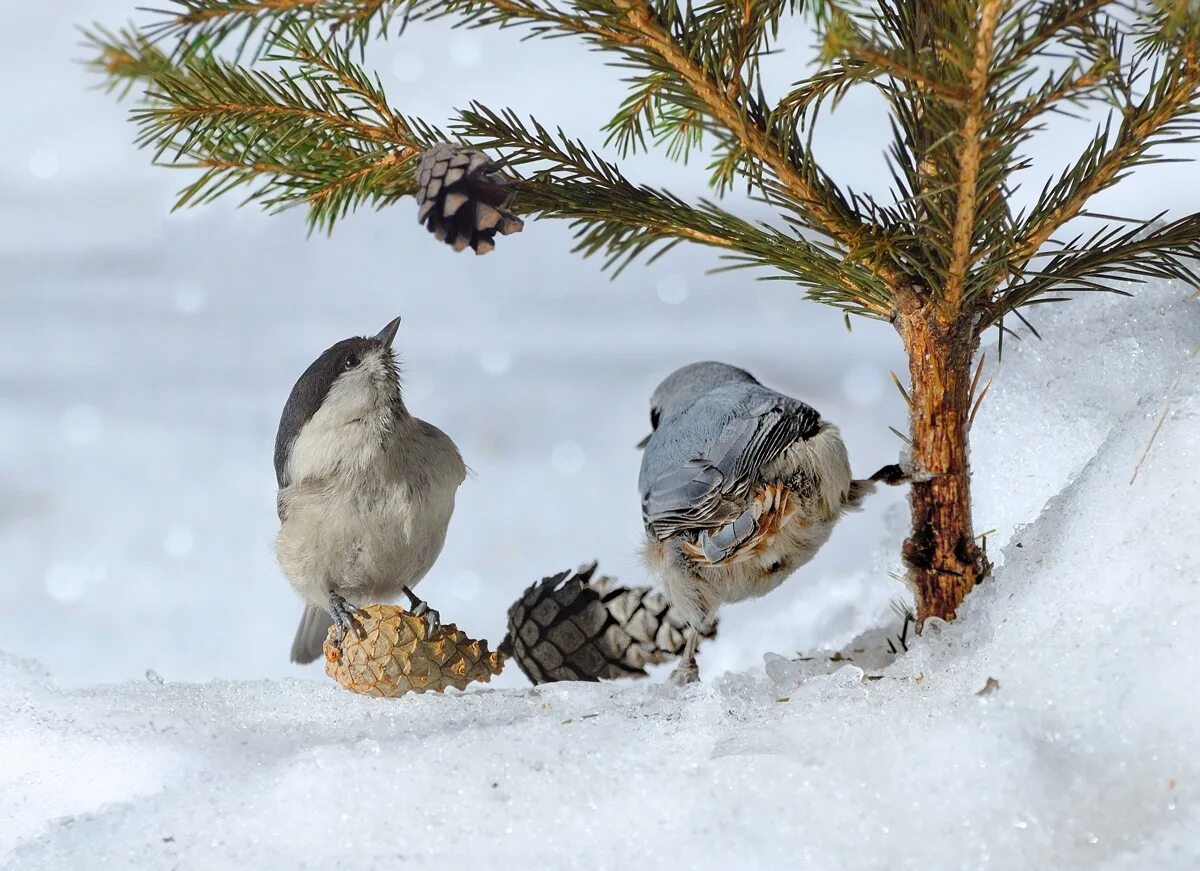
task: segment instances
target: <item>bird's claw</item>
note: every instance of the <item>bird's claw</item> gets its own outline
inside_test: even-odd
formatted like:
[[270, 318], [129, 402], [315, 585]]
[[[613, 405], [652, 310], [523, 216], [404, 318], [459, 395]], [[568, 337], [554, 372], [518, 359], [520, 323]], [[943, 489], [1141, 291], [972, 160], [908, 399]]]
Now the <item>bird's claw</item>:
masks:
[[358, 617], [359, 609], [355, 606], [347, 602], [345, 598], [335, 592], [329, 592], [329, 612], [336, 628], [337, 640], [339, 647], [345, 638], [348, 630], [353, 631], [358, 640], [366, 640], [366, 631]]
[[892, 464], [883, 467], [873, 474], [869, 480], [874, 482], [887, 484], [893, 486], [910, 482], [912, 479], [910, 471], [906, 469], [900, 464]]
[[686, 632], [686, 641], [683, 654], [679, 664], [670, 675], [669, 680], [673, 685], [680, 687], [699, 682], [699, 671], [696, 659], [696, 653], [699, 641], [700, 635], [696, 628], [690, 626]]
[[440, 628], [441, 624], [439, 612], [429, 606], [427, 602], [416, 596], [409, 588], [405, 587], [402, 591], [409, 600], [412, 614], [417, 617], [424, 619], [428, 635], [436, 633]]
[[418, 617], [424, 618], [428, 632], [431, 635], [439, 630], [441, 625], [440, 614], [437, 610], [430, 608], [426, 602], [420, 601], [414, 608], [412, 613]]
[[690, 684], [699, 682], [699, 671], [698, 666], [694, 658], [693, 658], [680, 663], [672, 672], [669, 678], [671, 684], [682, 687]]
[[908, 484], [914, 484], [927, 483], [938, 478], [947, 477], [952, 473], [935, 473], [927, 471], [908, 461], [904, 461], [900, 463], [884, 466], [871, 476], [869, 480], [893, 486]]

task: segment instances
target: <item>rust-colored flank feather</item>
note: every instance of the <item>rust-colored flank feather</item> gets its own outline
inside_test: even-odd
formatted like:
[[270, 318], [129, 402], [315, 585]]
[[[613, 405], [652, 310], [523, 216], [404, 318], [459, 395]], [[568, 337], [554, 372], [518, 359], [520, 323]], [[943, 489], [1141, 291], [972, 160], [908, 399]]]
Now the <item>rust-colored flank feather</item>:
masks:
[[731, 565], [761, 556], [770, 546], [775, 537], [795, 516], [797, 508], [792, 492], [783, 484], [773, 483], [759, 486], [752, 495], [751, 504], [758, 516], [756, 531], [730, 555], [717, 563], [710, 562], [699, 545], [692, 542], [684, 542], [681, 549], [694, 561], [703, 565]]

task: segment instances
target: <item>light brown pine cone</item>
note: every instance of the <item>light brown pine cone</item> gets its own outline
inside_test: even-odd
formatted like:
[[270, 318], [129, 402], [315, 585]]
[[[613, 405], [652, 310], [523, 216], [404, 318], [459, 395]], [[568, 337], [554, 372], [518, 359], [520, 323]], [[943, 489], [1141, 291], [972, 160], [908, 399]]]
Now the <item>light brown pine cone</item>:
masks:
[[400, 696], [408, 692], [442, 691], [451, 686], [460, 689], [475, 681], [486, 682], [501, 672], [506, 658], [501, 652], [488, 650], [486, 641], [471, 640], [453, 624], [444, 624], [430, 636], [425, 620], [394, 605], [376, 605], [362, 607], [355, 616], [364, 632], [363, 639], [348, 631], [340, 646], [336, 642], [336, 629], [332, 627], [324, 646], [327, 674], [350, 691], [380, 697]]

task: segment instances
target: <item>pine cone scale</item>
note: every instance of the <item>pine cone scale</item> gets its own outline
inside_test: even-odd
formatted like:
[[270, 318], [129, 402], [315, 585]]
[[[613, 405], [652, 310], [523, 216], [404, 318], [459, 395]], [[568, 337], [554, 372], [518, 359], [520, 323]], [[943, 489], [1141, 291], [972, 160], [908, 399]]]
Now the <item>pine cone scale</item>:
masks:
[[442, 142], [421, 153], [416, 170], [418, 219], [438, 239], [460, 252], [469, 246], [479, 255], [495, 248], [495, 236], [520, 232], [524, 225], [520, 218], [504, 210], [514, 179], [500, 174], [498, 166], [483, 153]]

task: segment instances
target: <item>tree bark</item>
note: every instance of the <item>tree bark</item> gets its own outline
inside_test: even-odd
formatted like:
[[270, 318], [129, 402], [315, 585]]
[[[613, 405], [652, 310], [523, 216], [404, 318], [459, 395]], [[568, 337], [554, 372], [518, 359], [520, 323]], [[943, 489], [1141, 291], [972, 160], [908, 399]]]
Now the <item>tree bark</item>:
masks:
[[973, 533], [971, 514], [968, 433], [971, 398], [972, 359], [978, 343], [973, 325], [964, 318], [948, 319], [928, 305], [903, 311], [897, 324], [909, 358], [911, 382], [911, 423], [912, 459], [915, 470], [933, 477], [911, 485], [912, 531], [902, 550], [916, 596], [918, 626], [931, 616], [951, 621], [968, 592], [990, 573], [990, 566]]

